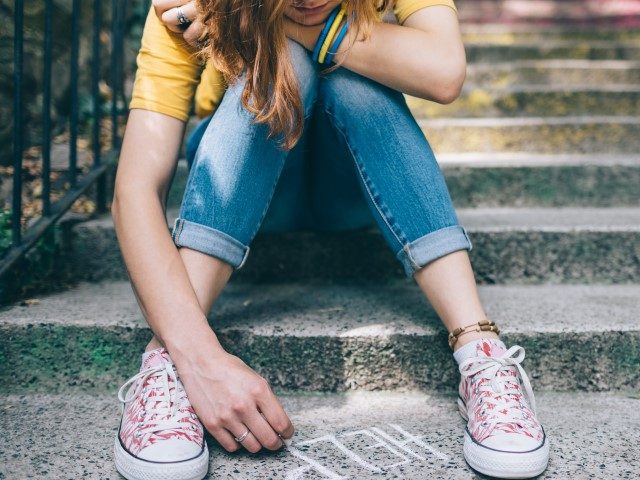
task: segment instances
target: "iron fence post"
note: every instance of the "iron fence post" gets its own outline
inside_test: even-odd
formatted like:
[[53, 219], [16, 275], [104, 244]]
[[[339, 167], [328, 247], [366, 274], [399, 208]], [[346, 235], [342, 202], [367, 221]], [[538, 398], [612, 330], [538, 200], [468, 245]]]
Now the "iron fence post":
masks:
[[22, 158], [24, 141], [23, 132], [23, 55], [24, 51], [23, 38], [24, 8], [24, 4], [23, 0], [15, 0], [14, 25], [14, 140], [12, 212], [12, 244], [17, 245], [21, 243], [21, 221], [22, 203], [21, 199], [22, 187]]
[[47, 216], [51, 215], [50, 181], [51, 132], [51, 84], [52, 62], [52, 12], [53, 0], [45, 0], [44, 38], [43, 47], [44, 54], [43, 63], [43, 94], [42, 117], [42, 191], [41, 195], [42, 201], [42, 215]]

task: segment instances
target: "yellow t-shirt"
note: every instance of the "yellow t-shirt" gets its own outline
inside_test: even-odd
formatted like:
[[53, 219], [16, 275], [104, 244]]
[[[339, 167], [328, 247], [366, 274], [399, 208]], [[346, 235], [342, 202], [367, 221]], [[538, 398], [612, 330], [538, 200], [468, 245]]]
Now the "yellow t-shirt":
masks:
[[[191, 106], [195, 95], [195, 112], [200, 117], [207, 116], [215, 111], [227, 87], [223, 77], [210, 61], [204, 65], [194, 54], [194, 50], [184, 40], [181, 34], [174, 33], [167, 29], [151, 7], [146, 20], [139, 52], [137, 56], [137, 71], [134, 83], [130, 107], [158, 112], [186, 121], [189, 117]], [[400, 25], [413, 13], [423, 8], [435, 5], [449, 6], [457, 13], [453, 0], [396, 0], [393, 10]]]

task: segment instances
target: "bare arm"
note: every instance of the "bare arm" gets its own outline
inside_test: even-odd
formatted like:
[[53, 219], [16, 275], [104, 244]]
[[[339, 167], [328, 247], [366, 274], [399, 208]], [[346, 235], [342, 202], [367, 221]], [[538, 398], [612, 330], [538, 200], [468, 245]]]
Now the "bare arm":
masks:
[[[360, 38], [354, 42], [355, 30], [350, 28], [334, 56], [334, 62], [342, 61], [342, 66], [406, 94], [445, 104], [450, 103], [459, 96], [466, 76], [466, 57], [457, 15], [452, 8], [442, 5], [433, 5], [413, 12], [401, 25], [379, 22], [373, 24], [370, 36], [365, 42]], [[203, 30], [202, 24], [196, 17], [196, 6], [193, 0], [186, 3], [182, 0], [154, 0], [157, 12], [167, 27], [177, 33], [181, 32], [176, 19], [175, 7], [181, 5], [185, 13], [196, 21], [182, 34], [187, 42], [192, 43], [200, 36]], [[285, 16], [285, 32], [287, 36], [312, 51], [324, 26], [324, 22], [314, 25], [302, 25]]]
[[179, 348], [187, 342], [202, 341], [202, 347], [219, 344], [201, 308], [177, 249], [170, 236], [165, 215], [166, 209], [165, 201], [170, 183], [175, 170], [180, 144], [184, 129], [184, 123], [167, 115], [134, 108], [130, 114], [124, 139], [116, 176], [114, 196], [111, 211], [122, 254], [140, 307], [152, 330], [164, 345]]
[[[451, 103], [459, 94], [466, 76], [466, 58], [457, 16], [453, 10], [446, 6], [435, 5], [418, 10], [408, 17], [402, 25], [383, 23], [375, 23], [367, 41], [357, 41], [348, 49], [355, 35], [355, 30], [349, 29], [334, 58], [335, 62], [343, 60], [342, 66], [406, 94], [435, 101], [441, 103]], [[305, 46], [308, 50], [312, 50], [324, 24], [305, 26], [289, 20], [285, 23], [288, 36]]]
[[237, 357], [225, 352], [207, 321], [207, 313], [211, 306], [207, 300], [200, 300], [194, 289], [182, 258], [170, 235], [166, 220], [166, 197], [175, 168], [185, 123], [167, 115], [134, 108], [130, 113], [117, 170], [114, 195], [111, 211], [120, 247], [138, 303], [148, 323], [158, 340], [166, 347], [175, 363], [192, 405], [205, 426], [229, 452], [240, 448], [231, 433], [239, 436], [247, 425], [254, 437], [243, 445], [255, 453], [262, 447], [276, 449], [283, 445], [278, 435], [289, 439], [295, 431], [282, 406], [266, 381]]

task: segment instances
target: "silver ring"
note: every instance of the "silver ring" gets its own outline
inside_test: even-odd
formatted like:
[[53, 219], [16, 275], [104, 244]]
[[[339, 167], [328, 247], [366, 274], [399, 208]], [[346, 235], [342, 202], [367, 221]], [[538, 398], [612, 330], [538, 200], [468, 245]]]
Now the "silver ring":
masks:
[[176, 8], [177, 12], [177, 18], [178, 22], [181, 27], [186, 27], [191, 24], [191, 22], [185, 15], [182, 9], [182, 7], [178, 7]]
[[234, 438], [238, 443], [242, 443], [242, 441], [244, 441], [249, 434], [250, 432], [248, 428], [247, 431], [243, 433], [240, 437], [234, 437]]

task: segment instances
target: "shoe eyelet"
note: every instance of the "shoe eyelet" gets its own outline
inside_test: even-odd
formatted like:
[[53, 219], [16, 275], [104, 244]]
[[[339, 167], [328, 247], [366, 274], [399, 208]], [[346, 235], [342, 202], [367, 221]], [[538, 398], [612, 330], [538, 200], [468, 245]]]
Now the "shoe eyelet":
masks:
[[140, 431], [136, 431], [134, 434], [134, 435], [136, 438], [140, 438], [141, 437], [141, 433]]
[[196, 430], [196, 426], [192, 424], [191, 427], [192, 430]]

